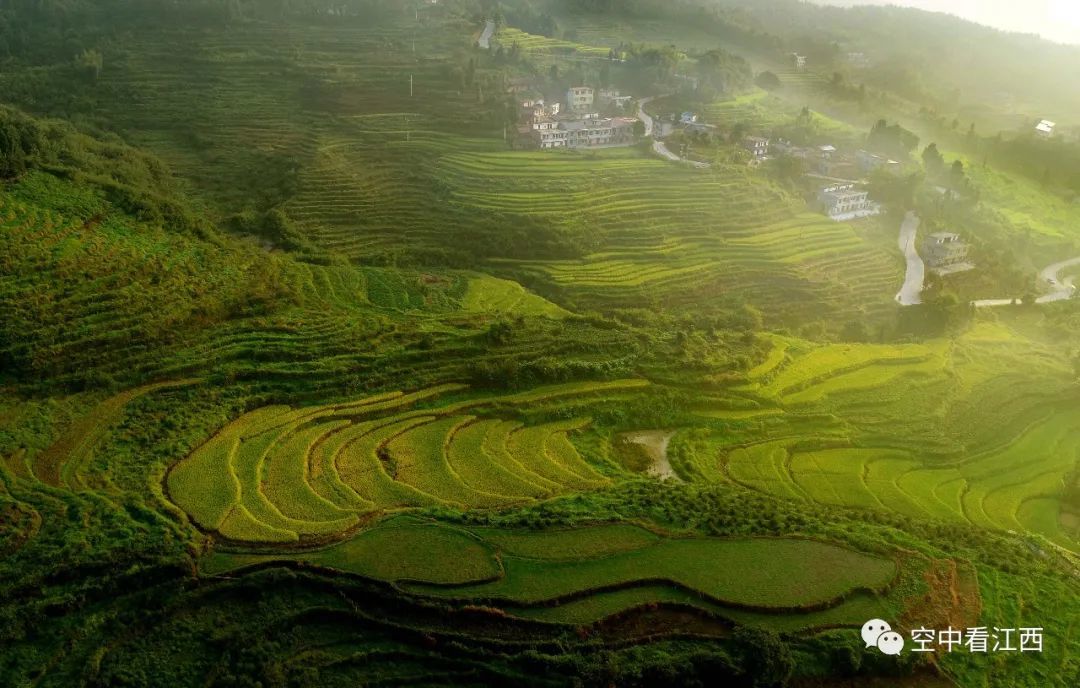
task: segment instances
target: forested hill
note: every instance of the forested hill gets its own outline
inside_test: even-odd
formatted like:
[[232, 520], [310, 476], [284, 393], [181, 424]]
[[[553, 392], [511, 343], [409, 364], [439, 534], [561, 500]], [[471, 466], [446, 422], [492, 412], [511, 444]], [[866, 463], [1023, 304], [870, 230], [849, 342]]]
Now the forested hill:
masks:
[[981, 103], [1027, 119], [1046, 117], [1062, 123], [1076, 123], [1080, 94], [1061, 85], [1076, 83], [1080, 75], [1080, 47], [1059, 45], [1030, 35], [1010, 34], [949, 15], [893, 6], [832, 7], [795, 0], [550, 0], [552, 6], [564, 12], [599, 12], [640, 16], [663, 17], [669, 21], [681, 16], [688, 25], [711, 28], [719, 36], [778, 58], [794, 50], [809, 57], [811, 68], [824, 71], [849, 69], [848, 52], [864, 52], [869, 64], [862, 79], [870, 86], [886, 89], [913, 100], [955, 110]]

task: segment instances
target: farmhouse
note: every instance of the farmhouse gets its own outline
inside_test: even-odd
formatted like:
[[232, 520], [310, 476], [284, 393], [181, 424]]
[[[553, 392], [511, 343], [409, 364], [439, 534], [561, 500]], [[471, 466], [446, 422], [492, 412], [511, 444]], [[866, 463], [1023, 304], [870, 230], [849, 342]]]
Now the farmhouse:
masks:
[[595, 95], [593, 88], [586, 86], [571, 87], [567, 92], [567, 96], [566, 101], [569, 109], [578, 112], [586, 111], [594, 105]]
[[970, 269], [974, 266], [967, 262], [969, 246], [959, 239], [959, 235], [949, 232], [938, 232], [929, 235], [923, 242], [922, 249], [922, 256], [927, 265], [938, 274], [946, 274]]
[[1044, 138], [1048, 138], [1053, 135], [1056, 125], [1054, 122], [1043, 119], [1035, 126], [1036, 134]]
[[864, 52], [847, 52], [845, 58], [849, 65], [855, 68], [862, 69], [868, 68], [871, 64], [869, 59]]
[[554, 117], [560, 114], [561, 108], [561, 104], [557, 102], [546, 104], [543, 99], [529, 99], [522, 101], [520, 111], [520, 119], [527, 121], [535, 120], [550, 117]]
[[595, 116], [555, 119], [551, 118], [534, 119], [531, 124], [519, 127], [516, 147], [545, 149], [629, 145], [635, 141], [634, 129], [637, 119], [624, 117], [606, 118]]
[[602, 107], [609, 107], [613, 106], [620, 109], [627, 107], [633, 100], [632, 96], [622, 95], [618, 89], [601, 89], [597, 94], [597, 102]]
[[856, 184], [835, 184], [822, 188], [818, 194], [818, 201], [825, 213], [833, 220], [840, 221], [860, 218], [879, 214], [880, 206], [869, 199], [867, 191], [856, 188]]
[[790, 54], [792, 64], [797, 71], [801, 71], [805, 69], [807, 65], [807, 57], [794, 52]]
[[769, 139], [761, 137], [752, 136], [744, 139], [743, 143], [743, 147], [751, 153], [756, 160], [761, 160], [767, 157], [769, 152]]

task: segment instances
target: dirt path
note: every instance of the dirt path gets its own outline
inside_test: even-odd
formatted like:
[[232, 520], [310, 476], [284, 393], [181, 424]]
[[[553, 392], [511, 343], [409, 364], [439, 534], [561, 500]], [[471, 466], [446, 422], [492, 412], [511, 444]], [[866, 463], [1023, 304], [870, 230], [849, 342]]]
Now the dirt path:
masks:
[[652, 464], [647, 471], [648, 475], [665, 480], [670, 479], [678, 482], [682, 482], [671, 466], [667, 452], [669, 443], [674, 433], [669, 431], [655, 430], [653, 431], [640, 431], [628, 433], [625, 437], [627, 441], [642, 446], [652, 461]]
[[906, 272], [904, 284], [894, 299], [901, 305], [907, 306], [920, 304], [925, 275], [925, 266], [917, 251], [915, 243], [920, 219], [910, 210], [901, 225], [898, 242], [900, 250], [904, 253], [906, 260]]
[[193, 378], [182, 380], [150, 384], [124, 391], [99, 403], [85, 415], [75, 420], [55, 442], [34, 459], [32, 470], [38, 479], [52, 487], [65, 487], [76, 490], [85, 488], [78, 472], [90, 459], [96, 445], [106, 436], [113, 425], [120, 419], [127, 404], [135, 399], [159, 390], [188, 386], [199, 383], [200, 379]]

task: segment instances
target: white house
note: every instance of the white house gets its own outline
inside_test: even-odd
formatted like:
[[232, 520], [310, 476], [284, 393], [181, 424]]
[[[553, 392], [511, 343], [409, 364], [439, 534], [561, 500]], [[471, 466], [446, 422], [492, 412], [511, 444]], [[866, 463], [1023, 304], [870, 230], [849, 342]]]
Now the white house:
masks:
[[846, 60], [848, 64], [855, 68], [864, 69], [870, 67], [870, 61], [864, 52], [848, 52], [846, 55]]
[[827, 215], [833, 220], [842, 221], [880, 214], [880, 206], [869, 199], [867, 190], [858, 189], [854, 184], [836, 184], [822, 188], [818, 194], [818, 201]]
[[577, 111], [582, 111], [587, 110], [593, 106], [595, 98], [595, 93], [593, 88], [586, 86], [577, 86], [569, 89], [567, 93], [567, 105], [570, 110]]
[[807, 57], [793, 52], [790, 56], [792, 64], [797, 71], [801, 71], [805, 69], [807, 65]]
[[534, 121], [530, 128], [526, 128], [520, 132], [523, 136], [523, 143], [531, 140], [531, 146], [542, 149], [594, 147], [599, 146], [628, 145], [633, 143], [635, 138], [634, 129], [637, 119], [624, 117], [606, 118], [591, 116], [579, 118], [558, 120], [548, 119]]
[[1044, 138], [1048, 138], [1053, 135], [1056, 125], [1054, 122], [1043, 119], [1035, 126], [1036, 134]]
[[760, 160], [768, 156], [769, 148], [769, 139], [761, 137], [752, 136], [744, 139], [743, 143], [743, 147], [751, 153], [755, 159]]
[[614, 106], [623, 109], [633, 101], [633, 96], [623, 95], [616, 89], [600, 89], [597, 95], [597, 101], [602, 107], [607, 106]]

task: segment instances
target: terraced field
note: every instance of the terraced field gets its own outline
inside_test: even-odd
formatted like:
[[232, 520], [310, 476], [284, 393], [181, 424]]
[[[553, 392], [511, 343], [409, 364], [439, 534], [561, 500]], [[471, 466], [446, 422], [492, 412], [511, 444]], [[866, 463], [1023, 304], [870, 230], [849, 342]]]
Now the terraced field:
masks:
[[494, 47], [509, 50], [515, 46], [523, 52], [529, 54], [542, 53], [554, 53], [565, 59], [577, 55], [604, 59], [608, 58], [609, 48], [605, 47], [585, 45], [565, 40], [527, 33], [516, 28], [504, 26], [499, 29], [495, 35], [493, 42]]
[[277, 406], [259, 408], [233, 421], [171, 470], [166, 481], [170, 497], [201, 527], [238, 542], [287, 542], [340, 536], [376, 513], [413, 507], [492, 508], [524, 503], [572, 490], [590, 490], [609, 482], [580, 456], [566, 435], [589, 424], [587, 418], [526, 426], [513, 420], [482, 414], [485, 408], [535, 407], [569, 397], [593, 402], [636, 394], [648, 385], [643, 380], [571, 384], [500, 397], [483, 397], [422, 409], [406, 409], [464, 389], [459, 385], [446, 385], [410, 393], [389, 393], [337, 405], [295, 409]]
[[[739, 407], [703, 407], [698, 413], [721, 422], [740, 446], [705, 440], [682, 470], [686, 478], [718, 477], [787, 499], [894, 511], [913, 518], [949, 520], [987, 528], [1036, 534], [1068, 550], [1080, 551], [1080, 540], [1058, 517], [1065, 480], [1080, 460], [1080, 433], [1076, 421], [1080, 400], [1061, 394], [1058, 387], [1032, 388], [1032, 377], [1019, 375], [1007, 383], [982, 368], [996, 356], [995, 370], [1024, 358], [1028, 367], [1037, 350], [1016, 351], [1020, 343], [1002, 327], [986, 324], [957, 341], [895, 346], [851, 345], [808, 346], [799, 340], [773, 336], [771, 353], [750, 373], [751, 383], [742, 388], [747, 398]], [[978, 422], [968, 415], [978, 409], [984, 414], [996, 397], [1023, 421], [955, 435], [943, 418], [974, 431]], [[956, 375], [970, 382], [968, 390], [942, 381]], [[763, 442], [753, 437], [764, 426], [775, 439]]]
[[890, 308], [887, 293], [897, 277], [897, 263], [884, 249], [871, 245], [849, 226], [828, 221], [814, 214], [795, 214], [795, 203], [777, 190], [735, 168], [698, 171], [674, 167], [624, 150], [585, 155], [558, 153], [465, 153], [445, 156], [436, 164], [440, 175], [461, 207], [482, 208], [494, 213], [534, 217], [565, 227], [568, 232], [590, 231], [600, 238], [600, 249], [579, 259], [550, 261], [499, 261], [506, 270], [548, 283], [550, 291], [587, 304], [635, 301], [645, 293], [670, 303], [686, 303], [707, 293], [719, 301], [750, 301], [767, 313], [787, 314], [795, 292], [825, 311], [854, 292], [868, 310]]
[[[794, 657], [799, 685], [875, 675], [992, 686], [1005, 664], [959, 666], [956, 655], [931, 663], [877, 664], [852, 643], [866, 618], [890, 619], [898, 628], [1047, 625], [1047, 653], [1026, 663], [1019, 685], [1051, 685], [1076, 665], [1075, 574], [1080, 538], [1067, 486], [1080, 464], [1080, 400], [1071, 345], [1051, 331], [1069, 312], [1015, 309], [976, 315], [940, 340], [910, 333], [891, 298], [903, 267], [885, 222], [830, 223], [756, 169], [719, 163], [707, 170], [669, 164], [638, 148], [548, 152], [511, 151], [503, 137], [509, 79], [554, 65], [586, 80], [624, 39], [688, 50], [717, 47], [720, 38], [664, 22], [585, 18], [554, 40], [503, 27], [492, 52], [474, 47], [474, 4], [443, 0], [433, 5], [377, 1], [378, 21], [335, 10], [274, 18], [242, 2], [243, 18], [109, 33], [100, 80], [62, 101], [87, 129], [118, 132], [106, 141], [44, 127], [42, 139], [64, 154], [0, 182], [0, 682], [16, 685], [567, 685], [631, 685], [686, 672], [699, 676]], [[767, 127], [791, 117], [775, 98], [757, 92], [707, 107], [706, 117]], [[789, 94], [817, 91], [816, 75], [783, 73]], [[68, 79], [71, 57], [23, 78]], [[143, 158], [120, 139], [158, 151], [173, 167]], [[0, 77], [2, 88], [23, 65], [12, 55]], [[628, 438], [663, 439], [644, 449]]]
[[385, 521], [344, 542], [313, 552], [298, 554], [215, 553], [200, 562], [204, 574], [216, 575], [275, 561], [295, 561], [392, 582], [413, 593], [469, 604], [482, 604], [505, 609], [511, 615], [563, 623], [593, 623], [611, 615], [648, 604], [672, 604], [758, 625], [809, 628], [835, 624], [855, 624], [867, 610], [888, 610], [902, 601], [889, 591], [905, 566], [916, 572], [926, 564], [917, 558], [868, 555], [824, 542], [793, 538], [674, 538], [631, 525], [604, 525], [562, 530], [526, 532], [493, 528], [458, 528], [398, 516]]
[[[252, 22], [231, 30], [185, 33], [185, 59], [177, 61], [173, 44], [148, 35], [135, 37], [126, 59], [111, 66], [102, 84], [123, 96], [101, 104], [100, 115], [118, 123], [131, 141], [154, 150], [203, 191], [222, 214], [280, 205], [317, 249], [367, 263], [391, 264], [405, 253], [429, 252], [439, 260], [448, 252], [475, 248], [447, 238], [490, 235], [496, 248], [507, 224], [551, 225], [567, 236], [585, 237], [583, 255], [567, 261], [498, 264], [502, 276], [541, 281], [544, 295], [565, 307], [637, 302], [644, 292], [674, 308], [706, 298], [725, 308], [751, 297], [755, 306], [783, 321], [790, 316], [790, 302], [800, 297], [817, 305], [820, 315], [851, 317], [850, 294], [873, 316], [890, 307], [885, 287], [896, 280], [896, 259], [844, 226], [797, 214], [800, 204], [741, 168], [689, 171], [632, 151], [604, 151], [586, 155], [508, 152], [493, 118], [476, 115], [502, 107], [495, 73], [481, 70], [469, 86], [446, 78], [445, 64], [469, 60], [469, 26], [435, 8], [430, 19], [405, 17], [374, 27], [347, 22], [283, 25]], [[590, 48], [504, 28], [497, 37], [533, 54], [590, 59], [606, 56], [608, 42]], [[268, 71], [278, 75], [272, 89], [254, 86]], [[265, 181], [250, 190], [233, 180], [257, 176]], [[185, 113], [182, 123], [164, 113]]]

